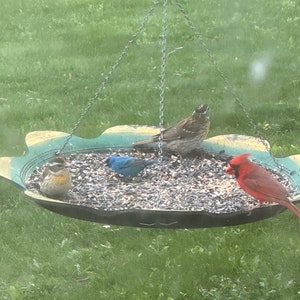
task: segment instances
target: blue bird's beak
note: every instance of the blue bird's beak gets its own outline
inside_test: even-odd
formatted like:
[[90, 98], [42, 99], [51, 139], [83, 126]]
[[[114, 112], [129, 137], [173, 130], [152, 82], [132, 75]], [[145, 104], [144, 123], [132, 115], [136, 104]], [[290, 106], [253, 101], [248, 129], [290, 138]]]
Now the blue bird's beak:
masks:
[[109, 166], [110, 158], [108, 158], [103, 161]]

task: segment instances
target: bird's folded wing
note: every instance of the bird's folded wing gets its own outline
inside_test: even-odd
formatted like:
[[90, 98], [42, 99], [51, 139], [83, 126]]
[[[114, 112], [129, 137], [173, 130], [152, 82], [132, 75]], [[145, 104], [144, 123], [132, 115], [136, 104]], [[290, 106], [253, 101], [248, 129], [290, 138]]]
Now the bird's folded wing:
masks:
[[133, 168], [138, 167], [145, 164], [144, 160], [135, 159], [133, 160], [128, 160], [123, 163], [119, 165], [119, 169]]
[[[177, 129], [177, 127], [172, 126], [162, 131], [162, 141], [167, 142], [180, 139], [181, 137]], [[154, 142], [158, 142], [160, 134], [158, 134], [154, 136], [153, 139]]]
[[266, 200], [270, 201], [271, 199], [278, 200], [286, 200], [288, 201], [287, 195], [287, 191], [279, 184], [274, 180], [275, 181], [269, 181], [267, 180], [263, 177], [259, 177], [254, 179], [252, 178], [244, 178], [243, 183], [245, 191], [257, 199], [262, 200], [266, 199]]

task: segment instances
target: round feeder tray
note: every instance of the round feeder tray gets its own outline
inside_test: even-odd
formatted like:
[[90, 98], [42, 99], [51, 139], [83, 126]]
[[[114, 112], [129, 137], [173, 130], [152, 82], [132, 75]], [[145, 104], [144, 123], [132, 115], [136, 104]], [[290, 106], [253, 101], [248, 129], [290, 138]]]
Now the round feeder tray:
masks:
[[[66, 216], [89, 221], [116, 225], [155, 228], [202, 228], [207, 227], [230, 226], [253, 222], [272, 217], [282, 212], [286, 209], [279, 205], [273, 205], [257, 208], [250, 211], [242, 211], [227, 213], [212, 213], [204, 211], [149, 209], [133, 209], [111, 210], [97, 209], [45, 197], [26, 189], [26, 180], [34, 170], [49, 161], [65, 141], [68, 134], [63, 132], [49, 131], [38, 131], [27, 134], [25, 141], [29, 150], [24, 156], [16, 157], [0, 157], [0, 176], [8, 180], [24, 190], [25, 195], [42, 207], [52, 211]], [[131, 125], [133, 126], [117, 126], [110, 128], [96, 138], [88, 139], [72, 136], [64, 150], [64, 155], [87, 152], [102, 151], [108, 152], [116, 150], [132, 151], [134, 142], [148, 137], [159, 132], [159, 128], [153, 127]], [[266, 150], [265, 144], [259, 138], [234, 134], [213, 137], [208, 139], [201, 144], [201, 148], [206, 152], [215, 154], [224, 153], [230, 156], [234, 156], [244, 152], [251, 152], [253, 158], [258, 162], [271, 169], [276, 169], [275, 161]], [[288, 157], [276, 159], [283, 168], [283, 171], [298, 193], [300, 189], [300, 154]], [[300, 198], [296, 197], [293, 201], [295, 203], [299, 202]]]

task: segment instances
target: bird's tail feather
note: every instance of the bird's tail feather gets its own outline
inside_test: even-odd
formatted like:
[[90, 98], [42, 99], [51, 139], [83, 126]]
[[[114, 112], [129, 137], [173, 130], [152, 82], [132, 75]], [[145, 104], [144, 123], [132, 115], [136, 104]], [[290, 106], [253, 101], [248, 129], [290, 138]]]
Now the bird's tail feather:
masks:
[[150, 159], [146, 161], [146, 165], [151, 165], [155, 163], [158, 163], [158, 159]]
[[296, 202], [300, 201], [300, 194], [296, 194], [298, 195], [292, 196], [294, 197], [290, 199], [291, 202], [298, 201]]
[[288, 201], [285, 203], [280, 203], [280, 204], [285, 206], [287, 208], [299, 218], [300, 218], [300, 208], [299, 208], [293, 203]]
[[151, 139], [146, 139], [148, 140], [143, 140], [135, 142], [134, 141], [134, 146], [141, 146], [151, 143], [153, 143], [153, 140]]

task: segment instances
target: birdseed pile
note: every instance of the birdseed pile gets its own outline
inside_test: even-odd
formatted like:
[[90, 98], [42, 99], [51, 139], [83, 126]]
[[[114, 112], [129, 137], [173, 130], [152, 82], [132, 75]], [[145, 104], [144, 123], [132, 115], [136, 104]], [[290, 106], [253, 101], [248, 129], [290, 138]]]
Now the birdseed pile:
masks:
[[[139, 158], [150, 159], [154, 157], [154, 153], [124, 152], [105, 153], [100, 152], [72, 154], [66, 158], [71, 165], [70, 170], [72, 175], [73, 187], [64, 201], [70, 203], [102, 210], [121, 210], [134, 209], [206, 211], [212, 213], [226, 213], [251, 210], [258, 205], [257, 201], [239, 188], [235, 179], [225, 174], [225, 169], [229, 160], [229, 156], [219, 155], [211, 155], [200, 153], [188, 158], [183, 158], [176, 156], [164, 156], [161, 162], [147, 167], [135, 178], [125, 178], [115, 174], [106, 164], [106, 159], [111, 155], [129, 155]], [[43, 168], [37, 168], [30, 176], [27, 181], [27, 189], [40, 194], [38, 186]], [[291, 195], [294, 190], [287, 177], [272, 172], [274, 177], [286, 187]], [[267, 203], [262, 206], [273, 205]]]

